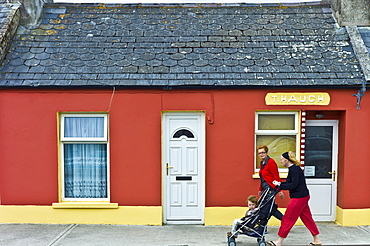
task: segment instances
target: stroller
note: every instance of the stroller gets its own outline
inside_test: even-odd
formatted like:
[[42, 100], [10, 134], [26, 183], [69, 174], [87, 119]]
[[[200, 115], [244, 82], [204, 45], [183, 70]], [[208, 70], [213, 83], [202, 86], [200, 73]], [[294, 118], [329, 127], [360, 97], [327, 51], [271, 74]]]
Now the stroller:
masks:
[[267, 227], [267, 223], [273, 213], [277, 210], [277, 206], [275, 203], [275, 195], [280, 191], [274, 189], [270, 187], [270, 188], [264, 190], [261, 196], [258, 201], [258, 205], [255, 210], [254, 213], [243, 222], [241, 224], [237, 229], [235, 233], [228, 235], [228, 246], [236, 246], [235, 237], [238, 234], [243, 234], [248, 236], [257, 238], [257, 243], [258, 241], [259, 246], [266, 246], [265, 238], [264, 236], [266, 232]]

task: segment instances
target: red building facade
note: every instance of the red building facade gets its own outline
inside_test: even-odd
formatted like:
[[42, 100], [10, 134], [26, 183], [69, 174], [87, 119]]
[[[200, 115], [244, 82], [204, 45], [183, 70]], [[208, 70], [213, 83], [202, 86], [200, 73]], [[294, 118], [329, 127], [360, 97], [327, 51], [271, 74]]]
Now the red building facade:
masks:
[[[339, 26], [327, 1], [292, 4], [251, 4], [247, 3], [217, 4], [123, 4], [115, 5], [93, 4], [45, 4], [40, 22], [30, 26], [22, 26], [14, 36], [20, 16], [20, 6], [0, 5], [9, 16], [0, 20], [9, 30], [6, 48], [2, 49], [0, 69], [0, 223], [78, 223], [101, 224], [179, 224], [230, 225], [233, 219], [244, 216], [246, 197], [259, 191], [259, 161], [256, 155], [256, 147], [261, 144], [269, 145], [269, 155], [278, 163], [281, 179], [287, 178], [287, 171], [279, 163], [281, 153], [291, 150], [300, 158], [311, 196], [310, 205], [315, 221], [335, 221], [342, 225], [370, 225], [369, 167], [365, 159], [369, 146], [369, 101], [365, 92], [370, 79], [369, 62], [367, 29], [354, 26]], [[290, 199], [286, 191], [284, 200], [276, 199], [283, 213]], [[279, 224], [272, 219], [269, 224]]]
[[[367, 129], [366, 110], [369, 106], [365, 96], [361, 104], [362, 110], [356, 110], [356, 98], [351, 95], [356, 91], [351, 90], [299, 91], [304, 93], [325, 92], [330, 95], [330, 104], [326, 106], [318, 105], [266, 105], [265, 96], [272, 90], [236, 90], [232, 89], [220, 90], [129, 90], [125, 89], [77, 90], [28, 89], [20, 90], [7, 89], [1, 92], [1, 161], [1, 205], [3, 223], [22, 222], [36, 222], [51, 223], [56, 221], [68, 223], [98, 223], [143, 224], [142, 216], [150, 213], [148, 224], [160, 224], [166, 221], [165, 176], [163, 140], [164, 135], [162, 115], [171, 112], [199, 113], [204, 114], [205, 149], [204, 168], [201, 200], [204, 199], [201, 208], [205, 212], [200, 222], [206, 224], [228, 224], [226, 220], [243, 209], [246, 197], [250, 194], [257, 194], [259, 179], [255, 177], [256, 119], [256, 112], [300, 112], [304, 109], [307, 114], [307, 121], [313, 120], [317, 122], [328, 120], [338, 121], [338, 137], [333, 144], [338, 146], [337, 167], [334, 177], [337, 185], [335, 220], [341, 224], [367, 224], [370, 198], [365, 191], [368, 186], [366, 176], [370, 170], [362, 154], [370, 147], [367, 139], [370, 133]], [[63, 185], [61, 153], [61, 129], [60, 118], [64, 113], [103, 114], [108, 115], [109, 193], [107, 201], [73, 202], [63, 201], [62, 193]], [[282, 200], [278, 199], [279, 207], [284, 208], [288, 202], [288, 196]], [[134, 209], [135, 213], [119, 216], [126, 210]], [[65, 213], [74, 214], [74, 218], [58, 217]], [[297, 92], [297, 90], [278, 90], [283, 93]], [[320, 120], [314, 117], [318, 112], [324, 115]], [[92, 211], [96, 211], [93, 216], [83, 217]], [[102, 215], [107, 216], [105, 220], [99, 221]], [[218, 212], [218, 219], [211, 215]], [[19, 216], [10, 213], [18, 211]], [[32, 214], [28, 214], [31, 208]]]

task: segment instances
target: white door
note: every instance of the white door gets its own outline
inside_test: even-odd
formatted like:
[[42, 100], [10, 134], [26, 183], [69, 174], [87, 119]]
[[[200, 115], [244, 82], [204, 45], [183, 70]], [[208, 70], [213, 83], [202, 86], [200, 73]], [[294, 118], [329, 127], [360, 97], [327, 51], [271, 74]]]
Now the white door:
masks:
[[308, 187], [310, 191], [310, 205], [314, 220], [319, 221], [335, 221], [336, 212], [337, 176], [338, 137], [338, 121], [334, 120], [316, 120], [306, 121], [305, 156], [305, 174]]
[[164, 223], [171, 224], [204, 224], [204, 213], [205, 163], [205, 126], [204, 113], [200, 112], [172, 112], [163, 114], [162, 125], [162, 144], [163, 148], [162, 169], [164, 193], [163, 201], [164, 217]]

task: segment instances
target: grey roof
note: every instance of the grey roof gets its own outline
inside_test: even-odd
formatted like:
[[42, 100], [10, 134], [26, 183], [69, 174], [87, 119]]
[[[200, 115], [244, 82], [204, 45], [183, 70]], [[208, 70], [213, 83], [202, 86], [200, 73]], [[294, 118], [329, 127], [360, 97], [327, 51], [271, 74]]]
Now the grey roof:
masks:
[[0, 87], [24, 87], [123, 86], [294, 86], [338, 86], [361, 85], [363, 77], [359, 64], [354, 54], [346, 29], [338, 26], [333, 18], [328, 4], [305, 4], [213, 4], [193, 5], [189, 4], [177, 5], [138, 5], [46, 4], [41, 22], [38, 26], [20, 28], [5, 61], [0, 68]]
[[358, 28], [363, 40], [368, 51], [370, 54], [370, 27], [360, 27]]

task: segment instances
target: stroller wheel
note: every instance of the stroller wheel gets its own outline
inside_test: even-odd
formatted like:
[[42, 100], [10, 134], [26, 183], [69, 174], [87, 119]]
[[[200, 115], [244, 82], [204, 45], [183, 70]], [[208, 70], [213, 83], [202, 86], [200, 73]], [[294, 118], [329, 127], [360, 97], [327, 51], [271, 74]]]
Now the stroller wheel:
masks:
[[236, 246], [235, 238], [233, 237], [228, 237], [228, 246]]
[[260, 239], [262, 238], [258, 238], [257, 240], [258, 242], [258, 246], [266, 246], [266, 242], [264, 238]]

